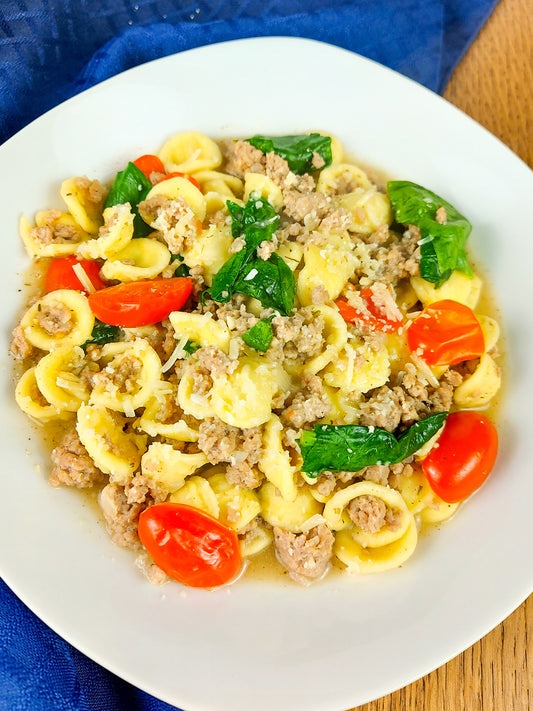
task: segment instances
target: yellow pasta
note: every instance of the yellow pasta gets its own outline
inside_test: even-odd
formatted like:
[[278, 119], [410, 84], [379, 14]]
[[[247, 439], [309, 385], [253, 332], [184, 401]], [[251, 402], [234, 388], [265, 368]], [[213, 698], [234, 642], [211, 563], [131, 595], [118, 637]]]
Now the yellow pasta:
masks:
[[350, 231], [362, 234], [370, 234], [382, 225], [390, 225], [392, 222], [392, 214], [390, 204], [386, 195], [373, 188], [367, 190], [359, 189], [353, 192], [338, 196], [334, 199], [336, 205], [345, 209], [351, 214], [352, 220], [348, 228]]
[[46, 294], [28, 309], [22, 318], [20, 324], [26, 339], [37, 348], [50, 351], [60, 346], [80, 346], [90, 338], [94, 324], [94, 316], [88, 304], [87, 297], [82, 293], [68, 289], [61, 289]]
[[239, 178], [233, 175], [213, 170], [201, 170], [194, 172], [194, 179], [200, 184], [202, 191], [206, 197], [211, 192], [217, 193], [226, 199], [237, 200], [243, 195], [243, 181]]
[[376, 352], [366, 343], [359, 344], [346, 344], [339, 353], [336, 359], [327, 366], [324, 373], [324, 382], [331, 386], [336, 387], [351, 393], [365, 393], [372, 389], [382, 386], [388, 381], [391, 370], [389, 357], [386, 348]]
[[308, 305], [313, 303], [313, 290], [317, 287], [324, 287], [332, 301], [338, 297], [356, 266], [358, 261], [353, 250], [353, 245], [349, 239], [340, 235], [333, 235], [325, 246], [309, 245], [304, 252], [304, 266], [301, 270], [297, 280], [297, 295], [301, 305]]
[[296, 468], [291, 464], [289, 453], [284, 448], [281, 439], [283, 428], [280, 418], [273, 414], [265, 425], [263, 437], [263, 453], [258, 463], [259, 468], [270, 482], [278, 489], [282, 497], [288, 501], [294, 501], [298, 493], [296, 485]]
[[486, 406], [494, 397], [501, 387], [501, 379], [500, 370], [493, 358], [485, 352], [480, 359], [479, 364], [473, 373], [465, 379], [457, 388], [454, 393], [454, 404], [461, 408], [478, 408]]
[[152, 437], [162, 436], [173, 440], [185, 442], [194, 442], [198, 440], [199, 435], [198, 430], [191, 427], [182, 418], [169, 422], [164, 422], [159, 419], [159, 414], [161, 410], [165, 405], [165, 400], [173, 400], [176, 394], [172, 389], [166, 391], [159, 387], [155, 387], [154, 393], [145, 404], [141, 417], [136, 422], [136, 428], [146, 433]]
[[125, 484], [133, 475], [140, 465], [142, 455], [146, 448], [146, 436], [123, 432], [127, 421], [118, 414], [113, 414], [107, 409], [91, 405], [81, 405], [77, 413], [77, 430], [80, 440], [99, 469], [110, 476], [110, 481], [120, 484]]
[[202, 315], [178, 311], [174, 311], [169, 316], [170, 321], [176, 333], [176, 337], [178, 340], [183, 337], [201, 346], [216, 346], [226, 352], [228, 351], [230, 335], [228, 329], [224, 323], [220, 321], [215, 321], [210, 313]]
[[448, 280], [441, 286], [437, 288], [432, 284], [419, 276], [415, 276], [411, 277], [410, 282], [418, 298], [422, 303], [424, 307], [439, 300], [450, 299], [466, 305], [473, 309], [477, 306], [480, 296], [482, 285], [482, 280], [477, 275], [469, 276], [460, 271], [454, 271]]
[[71, 178], [63, 182], [61, 186], [60, 193], [67, 206], [70, 213], [81, 229], [90, 234], [96, 234], [102, 224], [103, 194], [96, 196], [92, 195], [92, 183], [86, 178]]
[[256, 173], [245, 173], [244, 192], [243, 198], [246, 203], [250, 197], [261, 197], [267, 200], [275, 209], [279, 211], [283, 204], [283, 197], [281, 189], [272, 179], [264, 175]]
[[192, 454], [184, 453], [173, 448], [172, 445], [159, 442], [152, 442], [141, 458], [141, 472], [154, 484], [164, 487], [169, 493], [173, 493], [183, 486], [185, 479], [193, 474], [208, 463], [206, 455], [202, 452]]
[[136, 281], [142, 279], [152, 279], [161, 273], [170, 262], [171, 258], [170, 252], [166, 246], [160, 242], [146, 238], [139, 238], [130, 241], [122, 250], [106, 260], [102, 267], [101, 274], [107, 280], [118, 280], [124, 282]]
[[96, 405], [127, 414], [146, 404], [152, 395], [159, 382], [161, 374], [161, 363], [156, 351], [143, 339], [137, 339], [130, 343], [110, 343], [103, 346], [102, 357], [106, 363], [105, 368], [99, 373], [94, 376], [94, 383], [91, 395], [91, 403]]
[[207, 513], [216, 518], [219, 518], [220, 510], [218, 500], [216, 495], [207, 479], [202, 476], [192, 474], [179, 489], [170, 495], [169, 500], [173, 503], [180, 503], [195, 507]]
[[317, 182], [317, 191], [327, 194], [333, 194], [340, 192], [338, 188], [344, 187], [348, 188], [341, 191], [343, 193], [352, 192], [357, 188], [361, 188], [365, 190], [372, 188], [372, 184], [365, 172], [357, 166], [349, 163], [332, 163], [331, 166], [323, 169]]
[[413, 519], [402, 537], [386, 545], [366, 548], [356, 541], [353, 535], [352, 529], [345, 529], [337, 533], [334, 545], [334, 552], [337, 557], [345, 566], [347, 574], [365, 574], [382, 572], [399, 567], [413, 554], [417, 544], [418, 536], [416, 525]]
[[235, 371], [225, 377], [215, 377], [211, 394], [211, 404], [215, 415], [221, 420], [232, 426], [243, 428], [250, 428], [266, 423], [271, 416], [272, 399], [278, 387], [278, 382], [276, 378], [276, 366], [260, 360], [251, 356], [245, 356], [240, 359], [239, 365]]
[[81, 372], [85, 364], [84, 353], [80, 347], [72, 348], [68, 345], [57, 348], [40, 359], [35, 369], [35, 378], [40, 391], [47, 401], [59, 411], [76, 412], [82, 403], [87, 402], [90, 393], [87, 382], [81, 377]]
[[19, 380], [15, 389], [15, 399], [21, 410], [26, 414], [34, 419], [43, 422], [47, 422], [56, 419], [62, 415], [62, 409], [56, 407], [48, 402], [44, 397], [38, 386], [35, 374], [35, 366], [26, 370]]
[[[161, 196], [169, 200], [183, 200], [198, 219], [203, 220], [206, 213], [206, 206], [205, 199], [200, 190], [184, 177], [177, 177], [169, 178], [155, 185], [148, 193], [146, 199], [148, 201], [157, 196]], [[158, 225], [157, 221], [152, 221], [147, 213], [140, 208], [140, 213], [144, 220], [153, 227], [157, 229]]]
[[77, 250], [77, 255], [82, 258], [95, 259], [105, 259], [118, 253], [125, 248], [132, 238], [133, 234], [133, 222], [134, 216], [128, 203], [107, 208], [103, 213], [104, 225], [99, 230], [98, 237], [87, 241], [80, 244]]
[[[203, 267], [204, 271], [204, 278], [208, 286], [211, 286], [213, 277], [230, 257], [230, 246], [232, 241], [231, 232], [227, 225], [211, 225], [207, 230], [205, 230], [194, 240], [187, 246], [184, 252], [183, 257], [185, 264], [190, 267], [199, 266]], [[225, 206], [224, 200], [218, 209]]]
[[300, 532], [305, 523], [314, 516], [322, 513], [323, 505], [316, 501], [308, 489], [299, 489], [295, 499], [291, 501], [283, 497], [272, 483], [266, 482], [261, 488], [259, 493], [263, 518], [271, 525], [280, 527], [291, 532]]
[[81, 228], [71, 215], [57, 210], [40, 211], [35, 217], [35, 227], [33, 227], [26, 215], [22, 215], [19, 222], [19, 232], [23, 243], [29, 256], [33, 258], [66, 256], [75, 254], [80, 243], [89, 239], [90, 235]]
[[161, 148], [158, 154], [165, 166], [166, 172], [176, 172], [191, 173], [202, 170], [212, 170], [218, 167], [222, 161], [221, 151], [215, 142], [203, 134], [196, 132], [184, 132], [169, 138]]
[[223, 472], [210, 475], [208, 481], [217, 499], [219, 507], [219, 513], [218, 518], [239, 533], [249, 525], [261, 511], [261, 508], [257, 494], [253, 491], [228, 482]]

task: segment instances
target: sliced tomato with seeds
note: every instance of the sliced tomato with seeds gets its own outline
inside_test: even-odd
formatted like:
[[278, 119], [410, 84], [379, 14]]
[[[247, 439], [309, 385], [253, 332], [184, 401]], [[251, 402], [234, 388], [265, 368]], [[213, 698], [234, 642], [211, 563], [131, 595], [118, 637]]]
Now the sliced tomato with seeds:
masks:
[[373, 291], [369, 288], [363, 288], [358, 293], [363, 300], [366, 311], [361, 311], [347, 302], [347, 300], [342, 298], [335, 302], [343, 319], [348, 323], [359, 323], [364, 325], [373, 330], [388, 333], [396, 333], [403, 324], [403, 319], [393, 319], [387, 316], [376, 304], [373, 297]]
[[175, 277], [168, 279], [158, 279], [124, 283], [106, 288], [89, 295], [89, 305], [94, 314], [100, 321], [112, 325], [124, 327], [137, 327], [158, 323], [167, 317], [173, 311], [181, 310], [192, 292], [192, 280], [187, 277]]
[[146, 154], [141, 156], [134, 161], [133, 162], [136, 167], [143, 172], [149, 180], [152, 173], [165, 174], [165, 169], [162, 162], [158, 156], [151, 154]]
[[74, 268], [77, 265], [79, 265], [96, 291], [106, 287], [106, 283], [101, 279], [100, 274], [101, 266], [99, 262], [92, 260], [79, 260], [73, 256], [54, 258], [50, 263], [45, 278], [44, 288], [46, 293], [60, 289], [70, 289], [80, 291], [88, 295], [89, 291], [79, 278]]
[[407, 330], [407, 340], [410, 351], [418, 356], [430, 366], [451, 365], [481, 356], [485, 351], [485, 343], [482, 328], [476, 316], [471, 308], [459, 302], [449, 299], [435, 302], [427, 306], [413, 321]]

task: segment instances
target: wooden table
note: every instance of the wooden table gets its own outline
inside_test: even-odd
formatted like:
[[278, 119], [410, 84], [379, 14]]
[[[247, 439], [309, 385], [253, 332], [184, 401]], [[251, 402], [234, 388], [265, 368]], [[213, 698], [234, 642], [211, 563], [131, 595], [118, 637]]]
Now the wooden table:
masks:
[[[456, 70], [444, 94], [445, 98], [460, 108], [502, 140], [527, 163], [533, 168], [533, 0], [502, 0]], [[358, 707], [358, 711], [533, 711], [533, 595], [514, 612], [479, 642], [444, 666], [405, 688], [371, 703]]]

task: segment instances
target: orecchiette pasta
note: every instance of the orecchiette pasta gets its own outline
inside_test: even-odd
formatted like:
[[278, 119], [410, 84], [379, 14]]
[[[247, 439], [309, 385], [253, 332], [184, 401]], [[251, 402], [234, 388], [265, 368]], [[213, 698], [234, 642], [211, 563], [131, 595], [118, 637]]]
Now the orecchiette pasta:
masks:
[[110, 481], [115, 483], [122, 484], [126, 483], [140, 466], [142, 456], [146, 447], [146, 436], [125, 432], [124, 429], [127, 424], [127, 420], [118, 414], [112, 414], [109, 410], [93, 405], [81, 405], [77, 413], [77, 431], [81, 442], [99, 469], [110, 476]]
[[218, 167], [222, 161], [222, 155], [219, 147], [214, 141], [203, 134], [196, 132], [187, 132], [178, 134], [168, 139], [159, 151], [159, 156], [163, 162], [167, 172], [177, 172], [190, 173], [202, 170], [212, 170]]
[[50, 351], [60, 346], [80, 346], [90, 338], [94, 323], [94, 316], [88, 304], [87, 298], [81, 293], [68, 289], [61, 289], [46, 294], [29, 308], [22, 318], [20, 325], [28, 342], [37, 348]]
[[152, 239], [138, 238], [129, 242], [122, 250], [106, 260], [102, 267], [101, 274], [106, 280], [118, 280], [124, 282], [136, 281], [140, 279], [150, 279], [156, 277], [169, 265], [171, 258], [170, 252], [165, 245]]
[[80, 244], [77, 250], [77, 255], [83, 258], [98, 259], [98, 258], [105, 259], [118, 253], [126, 247], [130, 241], [133, 235], [133, 224], [134, 216], [128, 204], [106, 208], [103, 213], [104, 225], [99, 229], [98, 237], [89, 240]]

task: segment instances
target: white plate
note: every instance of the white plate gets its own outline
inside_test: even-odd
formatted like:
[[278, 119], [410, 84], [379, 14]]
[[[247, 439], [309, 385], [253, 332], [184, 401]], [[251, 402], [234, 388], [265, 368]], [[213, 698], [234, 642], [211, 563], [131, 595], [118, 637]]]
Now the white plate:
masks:
[[[93, 88], [40, 118], [0, 148], [3, 202], [0, 224], [4, 246], [0, 268], [3, 289], [1, 362], [3, 402], [0, 418], [3, 508], [0, 523], [1, 552], [0, 569], [7, 582], [35, 613], [75, 646], [113, 672], [162, 699], [190, 711], [342, 711], [398, 689], [446, 662], [480, 638], [516, 608], [533, 590], [531, 502], [533, 498], [531, 415], [533, 323], [531, 316], [533, 244], [531, 240], [533, 180], [531, 171], [495, 138], [443, 100], [405, 78], [349, 52], [306, 40], [270, 38], [238, 41], [197, 49], [140, 66]], [[420, 542], [415, 554], [402, 569], [369, 577], [329, 580], [308, 589], [249, 581], [215, 592], [185, 590], [175, 583], [159, 588], [148, 585], [134, 567], [130, 554], [113, 546], [77, 492], [51, 489], [45, 481], [47, 459], [13, 401], [8, 339], [20, 305], [20, 272], [27, 264], [16, 230], [20, 213], [59, 205], [58, 188], [64, 178], [80, 174], [107, 179], [131, 157], [156, 150], [167, 136], [182, 130], [200, 130], [212, 136], [302, 132], [315, 127], [338, 134], [352, 155], [387, 171], [390, 176], [414, 180], [441, 194], [468, 216], [475, 227], [470, 241], [496, 291], [508, 337], [505, 404], [500, 423], [501, 453], [493, 476], [450, 524]]]

